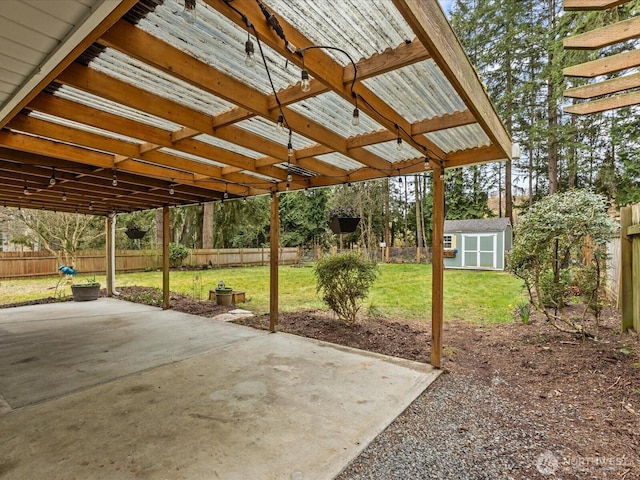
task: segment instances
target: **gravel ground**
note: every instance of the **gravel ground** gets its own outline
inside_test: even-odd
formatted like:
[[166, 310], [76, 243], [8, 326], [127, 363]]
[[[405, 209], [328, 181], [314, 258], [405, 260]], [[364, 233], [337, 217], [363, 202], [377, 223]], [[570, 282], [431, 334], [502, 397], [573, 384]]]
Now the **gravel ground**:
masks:
[[[337, 479], [344, 480], [387, 479], [391, 480], [422, 479], [490, 479], [542, 478], [536, 467], [537, 456], [549, 450], [555, 450], [554, 446], [548, 443], [544, 429], [538, 430], [534, 419], [528, 418], [505, 401], [498, 391], [503, 381], [496, 377], [490, 385], [469, 376], [445, 373], [381, 434], [363, 452]], [[530, 424], [522, 429], [524, 422]]]

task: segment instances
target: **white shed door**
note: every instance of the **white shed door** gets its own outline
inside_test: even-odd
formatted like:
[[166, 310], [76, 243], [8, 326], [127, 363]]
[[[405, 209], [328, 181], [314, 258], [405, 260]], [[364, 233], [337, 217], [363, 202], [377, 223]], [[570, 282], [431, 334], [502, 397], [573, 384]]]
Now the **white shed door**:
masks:
[[462, 234], [462, 267], [469, 267], [493, 269], [497, 269], [497, 234]]

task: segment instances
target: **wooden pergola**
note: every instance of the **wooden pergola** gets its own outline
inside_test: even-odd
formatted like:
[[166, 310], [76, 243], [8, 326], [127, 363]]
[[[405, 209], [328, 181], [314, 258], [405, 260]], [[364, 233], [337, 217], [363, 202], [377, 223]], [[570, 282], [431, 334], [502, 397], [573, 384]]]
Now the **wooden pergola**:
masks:
[[444, 169], [511, 158], [511, 141], [483, 87], [436, 0], [398, 0], [319, 2], [306, 0], [67, 0], [64, 13], [44, 0], [37, 7], [19, 2], [0, 6], [0, 19], [16, 41], [0, 44], [3, 67], [0, 74], [0, 202], [6, 206], [73, 212], [106, 216], [109, 294], [113, 292], [113, 219], [117, 213], [163, 208], [165, 304], [168, 308], [168, 247], [169, 207], [230, 199], [271, 194], [271, 328], [275, 331], [278, 313], [278, 195], [282, 192], [342, 184], [427, 171], [433, 171], [432, 365], [442, 366]]
[[[570, 88], [564, 91], [564, 97], [579, 99], [579, 102], [564, 108], [564, 112], [580, 115], [592, 114], [640, 104], [640, 74], [636, 70], [640, 65], [640, 48], [625, 52], [606, 56], [580, 64], [563, 68], [563, 74], [568, 77], [574, 77], [595, 80], [585, 85]], [[590, 31], [564, 39], [563, 43], [564, 49], [581, 50], [597, 50], [631, 40], [640, 39], [640, 15], [600, 27]], [[631, 0], [564, 0], [564, 10], [569, 11], [600, 11], [616, 7], [629, 2]], [[615, 76], [612, 78], [602, 79], [607, 76]]]

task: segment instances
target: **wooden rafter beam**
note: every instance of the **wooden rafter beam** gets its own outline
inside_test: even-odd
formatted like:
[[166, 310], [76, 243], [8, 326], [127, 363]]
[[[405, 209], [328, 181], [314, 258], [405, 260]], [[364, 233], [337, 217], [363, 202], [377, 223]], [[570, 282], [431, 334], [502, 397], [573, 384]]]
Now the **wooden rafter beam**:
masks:
[[[256, 168], [254, 160], [205, 143], [192, 139], [194, 130], [180, 131], [183, 135], [177, 142], [173, 140], [175, 132], [169, 133], [162, 129], [119, 116], [48, 94], [41, 94], [33, 100], [28, 108], [47, 113], [51, 115], [134, 138], [148, 140], [152, 145], [165, 147], [218, 162], [225, 161], [243, 170], [253, 170], [266, 176], [273, 174], [281, 181], [286, 178], [286, 173], [280, 169], [273, 171], [267, 168]], [[182, 169], [194, 167], [198, 173], [220, 178], [223, 176], [222, 169], [216, 166], [209, 166], [207, 174], [202, 170], [204, 163], [174, 156], [161, 152], [157, 152], [157, 148], [138, 148], [138, 151], [131, 154], [118, 152], [121, 157], [117, 159], [117, 163], [128, 158], [138, 158], [165, 163], [168, 166]], [[166, 163], [172, 158], [180, 162], [180, 167]], [[162, 99], [158, 99], [157, 106], [162, 105]], [[169, 104], [166, 108], [172, 108], [176, 105]]]
[[620, 92], [640, 87], [640, 73], [629, 75], [588, 85], [571, 88], [564, 91], [564, 97], [587, 99]]
[[[268, 108], [268, 97], [204, 63], [197, 60], [176, 48], [125, 22], [119, 22], [101, 38], [100, 42], [181, 79], [204, 90], [274, 122], [277, 118], [277, 112]], [[379, 168], [389, 168], [388, 161], [363, 149], [347, 150], [345, 140], [337, 134], [306, 117], [288, 108], [283, 108], [290, 127], [293, 131], [342, 153], [361, 163]], [[188, 127], [187, 119], [174, 121]]]
[[507, 159], [501, 149], [498, 148], [492, 145], [493, 146], [480, 147], [457, 152], [449, 154], [444, 164], [444, 168], [452, 168], [475, 165], [498, 160], [505, 160]]
[[[112, 170], [114, 166], [114, 155], [66, 144], [51, 140], [5, 130], [0, 131], [0, 144], [7, 148], [33, 153]], [[118, 164], [117, 169], [131, 173], [165, 180], [170, 179], [174, 182], [198, 187], [219, 193], [225, 189], [222, 182], [218, 181], [213, 185], [209, 182], [198, 182], [194, 180], [193, 173], [189, 173], [164, 167], [139, 163], [131, 160], [127, 160]], [[266, 190], [255, 189], [255, 194], [266, 193]], [[237, 193], [244, 196], [247, 193], [243, 190]], [[218, 195], [212, 193], [212, 198]]]
[[591, 78], [602, 75], [606, 75], [635, 67], [640, 66], [640, 49], [613, 55], [577, 65], [569, 67], [563, 68], [563, 75], [576, 77]]
[[640, 37], [640, 17], [635, 17], [599, 28], [577, 35], [563, 39], [563, 45], [565, 49], [589, 50], [602, 48], [629, 40]]
[[631, 0], [563, 0], [563, 6], [565, 11], [593, 11], [609, 9], [629, 2]]
[[[228, 190], [229, 193], [240, 193], [246, 191], [246, 187], [233, 185], [228, 186], [221, 174], [220, 168], [162, 152], [151, 150], [144, 153], [138, 153], [139, 147], [135, 144], [43, 120], [18, 114], [7, 127], [20, 131], [62, 142], [74, 144], [91, 149], [106, 151], [116, 154], [130, 157], [130, 160], [122, 161], [112, 167], [122, 171], [137, 163], [150, 171], [155, 166], [160, 166], [188, 173], [193, 173], [216, 179], [211, 185], [217, 185], [219, 191]], [[242, 179], [246, 181], [254, 181], [245, 175], [240, 175], [235, 179], [239, 184]], [[136, 159], [145, 161], [139, 163]]]
[[468, 110], [464, 110], [464, 111], [448, 114], [417, 122], [412, 125], [412, 134], [423, 134], [471, 124], [476, 123], [476, 117]]
[[631, 106], [640, 104], [640, 90], [632, 92], [602, 99], [572, 105], [564, 108], [564, 112], [572, 114], [583, 115], [596, 113]]
[[[396, 132], [399, 126], [402, 136], [408, 141], [431, 150], [437, 155], [444, 155], [441, 149], [424, 137], [408, 138], [402, 131], [410, 133], [411, 127], [409, 122], [395, 111], [392, 107], [384, 102], [361, 82], [357, 82], [353, 91], [367, 101], [358, 101], [358, 108], [387, 129]], [[343, 81], [344, 75], [344, 68], [337, 63], [328, 55], [320, 49], [308, 50], [304, 55], [304, 65], [309, 74], [345, 100], [353, 104], [354, 100], [349, 82], [346, 86]], [[265, 21], [264, 16], [256, 3], [248, 0], [236, 0], [234, 6], [245, 14], [262, 41], [281, 55], [298, 66], [302, 68], [303, 60], [301, 55], [290, 52], [285, 46], [283, 41], [277, 37]], [[302, 49], [314, 44], [285, 20], [281, 17], [279, 21], [286, 34], [289, 42]], [[212, 7], [242, 28], [246, 27], [241, 17], [224, 2], [219, 0], [204, 0]], [[359, 148], [355, 148], [342, 153], [361, 163], [383, 170], [389, 169], [392, 165], [376, 165], [371, 162], [363, 162], [363, 157], [374, 154]], [[286, 110], [285, 115], [288, 119], [290, 110]], [[355, 156], [363, 151], [367, 154]], [[324, 142], [313, 139], [324, 145]], [[297, 125], [292, 121], [292, 126]]]
[[475, 71], [437, 2], [433, 1], [403, 0], [393, 0], [393, 2], [420, 40], [431, 54], [435, 62], [445, 75], [453, 87], [472, 113], [493, 144], [497, 146], [502, 152], [503, 158], [511, 158], [511, 140], [499, 117], [487, 95]]

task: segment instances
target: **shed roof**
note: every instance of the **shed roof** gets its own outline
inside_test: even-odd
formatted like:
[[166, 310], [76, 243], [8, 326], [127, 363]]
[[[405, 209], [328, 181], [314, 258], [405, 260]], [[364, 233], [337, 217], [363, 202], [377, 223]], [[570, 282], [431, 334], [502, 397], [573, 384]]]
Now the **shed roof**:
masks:
[[[13, 27], [14, 42], [0, 42], [0, 58], [11, 58], [0, 71], [0, 89], [7, 93], [0, 101], [0, 200], [4, 205], [103, 214], [242, 197], [365, 180], [511, 158], [511, 141], [436, 0], [396, 0], [321, 2], [310, 0], [195, 0], [195, 22], [183, 0], [60, 0], [76, 13], [63, 17], [54, 9], [34, 9], [16, 2], [19, 16], [0, 12], [0, 20]], [[252, 41], [257, 63], [245, 63], [246, 40]], [[310, 91], [302, 91], [300, 80], [303, 67], [310, 75]], [[353, 109], [358, 108], [360, 124], [352, 126]], [[279, 115], [284, 116], [284, 132], [275, 128]], [[56, 31], [42, 30], [49, 20]]]
[[444, 229], [445, 233], [472, 233], [476, 232], [480, 233], [489, 232], [495, 232], [504, 231], [510, 224], [510, 220], [507, 218], [486, 218], [484, 219], [454, 220], [445, 220], [444, 225]]

